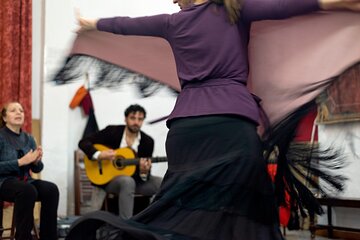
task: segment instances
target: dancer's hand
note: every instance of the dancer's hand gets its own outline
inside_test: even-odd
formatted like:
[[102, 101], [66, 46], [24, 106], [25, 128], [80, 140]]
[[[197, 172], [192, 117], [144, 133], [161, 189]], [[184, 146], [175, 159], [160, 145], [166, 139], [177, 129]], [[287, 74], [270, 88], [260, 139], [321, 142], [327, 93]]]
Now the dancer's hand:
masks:
[[320, 7], [324, 10], [345, 10], [357, 12], [360, 12], [360, 0], [319, 0]]
[[96, 26], [98, 19], [85, 18], [81, 16], [79, 11], [77, 9], [76, 13], [76, 17], [79, 27], [76, 31], [78, 33], [80, 33], [86, 31], [92, 30], [96, 30]]

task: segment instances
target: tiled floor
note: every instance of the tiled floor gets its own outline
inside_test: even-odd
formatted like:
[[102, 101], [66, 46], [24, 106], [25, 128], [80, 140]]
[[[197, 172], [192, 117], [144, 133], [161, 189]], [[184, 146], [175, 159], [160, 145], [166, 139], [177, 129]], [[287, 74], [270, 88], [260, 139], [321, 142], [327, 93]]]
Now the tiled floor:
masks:
[[[286, 234], [285, 239], [288, 240], [310, 240], [310, 233], [307, 231], [288, 231]], [[316, 236], [315, 240], [329, 240], [329, 238], [322, 237]], [[57, 240], [64, 240], [64, 238], [60, 238]], [[338, 240], [342, 240], [340, 239], [335, 239]]]
[[[288, 231], [286, 234], [285, 239], [288, 240], [311, 240], [309, 231]], [[329, 240], [329, 238], [327, 238], [316, 236], [315, 240]], [[65, 240], [62, 238], [58, 240]], [[340, 239], [335, 239], [338, 240], [342, 240]]]
[[[307, 231], [288, 231], [285, 237], [286, 240], [310, 240], [310, 233]], [[327, 238], [316, 236], [315, 240], [329, 240], [329, 238]], [[62, 238], [58, 239], [61, 240], [65, 240]], [[342, 240], [340, 239], [335, 239], [338, 240]]]
[[[285, 239], [288, 240], [311, 240], [309, 231], [287, 231], [286, 234]], [[329, 240], [329, 238], [322, 237], [318, 236], [316, 236], [315, 240]], [[58, 240], [65, 240], [62, 238]], [[335, 239], [338, 240], [343, 240], [341, 239]]]

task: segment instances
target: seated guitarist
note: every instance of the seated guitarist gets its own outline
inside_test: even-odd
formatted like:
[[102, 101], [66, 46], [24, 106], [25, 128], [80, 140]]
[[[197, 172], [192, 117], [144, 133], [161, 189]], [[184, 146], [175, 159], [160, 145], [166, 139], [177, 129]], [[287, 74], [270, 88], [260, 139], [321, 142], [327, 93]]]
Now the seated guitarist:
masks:
[[[108, 183], [100, 186], [107, 192], [118, 194], [119, 198], [118, 200], [119, 214], [121, 218], [126, 219], [130, 218], [133, 214], [134, 204], [134, 194], [139, 194], [151, 197], [157, 192], [160, 186], [162, 179], [161, 177], [152, 176], [150, 173], [151, 165], [151, 160], [148, 158], [152, 156], [154, 145], [154, 140], [149, 136], [140, 130], [146, 115], [145, 109], [139, 105], [135, 104], [128, 107], [125, 111], [125, 121], [126, 125], [114, 125], [108, 126], [104, 129], [91, 135], [86, 137], [79, 142], [79, 146], [90, 160], [115, 160], [115, 149], [126, 147], [130, 147], [136, 152], [136, 156], [140, 158], [139, 166], [136, 169], [135, 173], [131, 176], [124, 175], [116, 176]], [[98, 151], [93, 144], [102, 144], [109, 148], [108, 150]]]

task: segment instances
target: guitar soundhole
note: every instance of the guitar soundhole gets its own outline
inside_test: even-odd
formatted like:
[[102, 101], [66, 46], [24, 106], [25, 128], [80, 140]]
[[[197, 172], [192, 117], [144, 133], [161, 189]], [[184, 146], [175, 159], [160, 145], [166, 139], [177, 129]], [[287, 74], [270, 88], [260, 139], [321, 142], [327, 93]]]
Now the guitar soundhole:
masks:
[[120, 157], [122, 156], [119, 157], [113, 161], [113, 166], [117, 169], [122, 169], [126, 166], [123, 164], [123, 161], [124, 157]]

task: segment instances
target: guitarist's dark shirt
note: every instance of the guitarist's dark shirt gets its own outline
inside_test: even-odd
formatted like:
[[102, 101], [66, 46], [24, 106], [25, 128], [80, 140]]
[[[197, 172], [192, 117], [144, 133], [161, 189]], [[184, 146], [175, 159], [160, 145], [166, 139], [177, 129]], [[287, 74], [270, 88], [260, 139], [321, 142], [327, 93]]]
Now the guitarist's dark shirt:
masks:
[[[120, 145], [123, 134], [126, 125], [110, 125], [104, 129], [99, 131], [84, 138], [79, 142], [79, 148], [86, 154], [89, 159], [92, 159], [93, 154], [98, 150], [92, 145], [97, 144], [101, 144], [106, 146], [112, 149], [118, 149]], [[136, 152], [136, 157], [152, 157], [154, 146], [154, 140], [148, 135], [140, 130], [141, 138], [138, 148], [133, 150]], [[139, 172], [139, 168], [136, 168], [136, 173], [132, 176], [137, 183], [143, 181], [140, 176]], [[148, 173], [148, 178], [150, 175]]]

